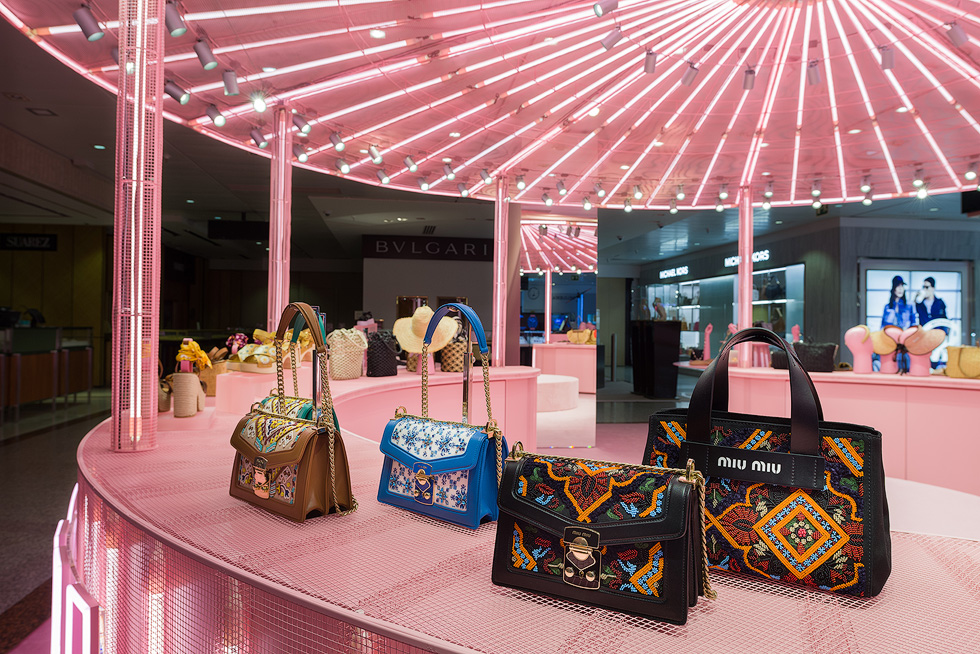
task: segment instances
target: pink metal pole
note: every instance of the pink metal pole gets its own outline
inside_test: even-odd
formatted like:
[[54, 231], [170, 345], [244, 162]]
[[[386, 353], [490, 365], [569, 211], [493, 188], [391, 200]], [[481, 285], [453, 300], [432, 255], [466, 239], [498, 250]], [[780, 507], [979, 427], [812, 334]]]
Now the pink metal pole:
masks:
[[545, 281], [546, 285], [545, 294], [545, 344], [551, 343], [552, 308], [552, 271], [550, 268], [545, 271]]
[[491, 357], [493, 366], [504, 366], [506, 351], [508, 292], [509, 273], [508, 268], [509, 207], [508, 192], [508, 179], [502, 175], [497, 181], [494, 212], [493, 297], [492, 333]]
[[274, 118], [275, 136], [272, 145], [270, 199], [270, 225], [269, 248], [267, 328], [270, 332], [276, 329], [282, 312], [289, 302], [291, 222], [292, 161], [292, 114], [286, 107], [276, 107]]
[[[752, 326], [753, 270], [754, 227], [751, 188], [747, 186], [740, 189], [739, 204], [739, 232], [738, 251], [739, 255], [738, 276], [738, 308], [737, 325], [741, 330]], [[739, 349], [739, 367], [752, 367], [751, 345], [741, 345]]]
[[162, 114], [164, 74], [164, 0], [119, 0], [118, 44], [121, 64], [119, 68], [116, 124], [112, 344], [111, 450], [123, 452], [148, 450], [156, 447], [158, 378], [161, 210]]

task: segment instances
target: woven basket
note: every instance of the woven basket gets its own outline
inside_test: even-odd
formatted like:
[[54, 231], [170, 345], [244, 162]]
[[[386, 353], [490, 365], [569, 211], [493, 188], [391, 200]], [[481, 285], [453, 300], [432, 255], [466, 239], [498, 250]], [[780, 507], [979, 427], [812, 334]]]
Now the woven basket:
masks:
[[201, 383], [197, 374], [184, 372], [177, 372], [173, 374], [171, 383], [173, 390], [173, 402], [174, 416], [179, 418], [184, 417], [193, 417], [199, 410], [199, 397], [201, 393]]
[[228, 373], [227, 360], [220, 360], [222, 361], [213, 362], [212, 365], [215, 375], [220, 375]]
[[208, 367], [201, 370], [197, 373], [201, 383], [203, 386], [207, 397], [216, 397], [217, 377], [217, 371], [212, 364], [212, 367]]
[[352, 329], [338, 329], [330, 333], [328, 337], [329, 355], [329, 365], [330, 379], [354, 379], [361, 376], [364, 362], [364, 352], [367, 347], [367, 341], [365, 336], [362, 332]]
[[445, 346], [440, 352], [441, 360], [441, 372], [454, 372], [456, 373], [463, 372], [464, 366], [464, 359], [468, 346], [467, 341], [454, 341]]
[[171, 394], [172, 394], [169, 382], [165, 380], [160, 380], [158, 390], [158, 412], [169, 412], [171, 409]]

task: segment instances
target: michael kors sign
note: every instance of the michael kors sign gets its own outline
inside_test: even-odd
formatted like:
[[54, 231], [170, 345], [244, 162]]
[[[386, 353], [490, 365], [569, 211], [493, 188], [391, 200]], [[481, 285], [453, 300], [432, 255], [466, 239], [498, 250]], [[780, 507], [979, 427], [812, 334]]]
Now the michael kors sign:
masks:
[[420, 236], [403, 236], [399, 235], [387, 236], [364, 235], [362, 242], [362, 257], [369, 258], [420, 259], [443, 260], [489, 261], [493, 259], [493, 239]]

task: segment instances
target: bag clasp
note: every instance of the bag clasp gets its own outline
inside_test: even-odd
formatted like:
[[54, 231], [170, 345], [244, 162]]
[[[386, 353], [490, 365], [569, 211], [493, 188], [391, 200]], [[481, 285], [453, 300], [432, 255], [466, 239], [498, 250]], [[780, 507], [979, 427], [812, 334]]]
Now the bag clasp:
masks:
[[595, 590], [599, 588], [601, 566], [600, 537], [597, 531], [575, 526], [569, 526], [565, 528], [562, 542], [564, 550], [564, 567], [562, 573], [563, 581], [567, 584], [586, 589]]

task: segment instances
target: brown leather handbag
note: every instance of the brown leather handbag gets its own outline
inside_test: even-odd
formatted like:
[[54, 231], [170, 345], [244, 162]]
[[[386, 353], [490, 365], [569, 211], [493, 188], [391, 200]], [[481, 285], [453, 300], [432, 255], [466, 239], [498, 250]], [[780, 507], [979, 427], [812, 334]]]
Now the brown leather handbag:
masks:
[[[319, 319], [309, 304], [296, 302], [289, 305], [283, 312], [275, 338], [277, 391], [254, 405], [236, 427], [230, 440], [236, 451], [230, 485], [230, 495], [292, 520], [302, 522], [309, 517], [331, 513], [347, 514], [356, 509], [357, 503], [352, 494], [347, 458], [331, 397], [327, 369], [327, 351]], [[319, 401], [285, 395], [282, 354], [282, 342], [287, 329], [294, 320], [298, 323], [292, 332], [298, 334], [304, 324], [309, 325], [313, 335], [318, 366], [314, 365], [314, 389], [319, 378]], [[294, 394], [297, 395], [296, 367], [293, 365]]]

